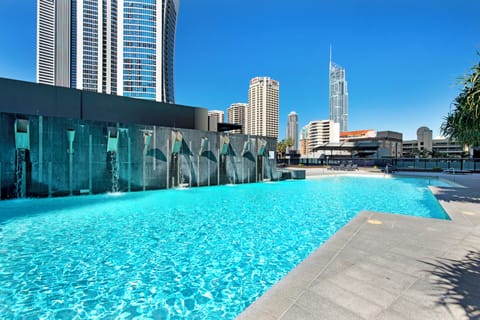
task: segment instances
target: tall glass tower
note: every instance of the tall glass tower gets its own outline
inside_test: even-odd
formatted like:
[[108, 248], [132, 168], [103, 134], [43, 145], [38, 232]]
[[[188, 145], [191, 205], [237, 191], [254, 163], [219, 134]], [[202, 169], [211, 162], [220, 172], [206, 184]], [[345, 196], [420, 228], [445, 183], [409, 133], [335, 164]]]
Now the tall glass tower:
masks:
[[38, 9], [37, 46], [37, 82], [105, 93], [174, 103], [174, 52], [176, 24], [179, 7], [179, 0], [37, 0]]
[[329, 96], [330, 116], [330, 120], [332, 120], [336, 123], [339, 123], [341, 132], [348, 131], [348, 94], [347, 83], [345, 73], [345, 69], [338, 65], [332, 62], [332, 55], [330, 49], [329, 77]]

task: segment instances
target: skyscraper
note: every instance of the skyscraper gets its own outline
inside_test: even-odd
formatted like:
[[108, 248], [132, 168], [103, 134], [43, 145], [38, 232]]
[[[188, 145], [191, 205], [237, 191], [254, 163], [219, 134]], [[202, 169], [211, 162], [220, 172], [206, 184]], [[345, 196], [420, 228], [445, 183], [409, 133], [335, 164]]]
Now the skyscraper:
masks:
[[268, 77], [256, 77], [250, 81], [248, 106], [247, 115], [247, 133], [249, 134], [272, 137], [278, 138], [279, 114], [279, 82]]
[[347, 83], [345, 73], [345, 69], [332, 62], [332, 55], [330, 49], [329, 79], [329, 96], [330, 116], [330, 120], [340, 124], [340, 132], [348, 131], [348, 94]]
[[37, 82], [111, 94], [155, 100], [165, 102], [174, 103], [173, 67], [176, 23], [180, 0], [37, 0]]
[[224, 122], [224, 112], [220, 110], [210, 110], [212, 111], [208, 111], [208, 123], [209, 131], [218, 131], [218, 124]]
[[242, 129], [239, 129], [233, 130], [230, 132], [237, 133], [245, 133], [246, 131], [246, 118], [247, 106], [249, 106], [245, 103], [233, 103], [227, 110], [227, 117], [228, 123], [234, 124], [238, 124], [242, 125]]
[[298, 115], [293, 111], [289, 113], [288, 117], [287, 128], [286, 137], [292, 139], [293, 143], [292, 149], [294, 150], [298, 150]]
[[308, 125], [302, 128], [301, 137], [301, 142], [300, 153], [304, 156], [310, 156], [314, 154], [313, 149], [322, 145], [330, 143], [339, 143], [339, 139], [340, 133], [339, 128], [339, 124], [331, 120], [316, 120], [308, 123]]

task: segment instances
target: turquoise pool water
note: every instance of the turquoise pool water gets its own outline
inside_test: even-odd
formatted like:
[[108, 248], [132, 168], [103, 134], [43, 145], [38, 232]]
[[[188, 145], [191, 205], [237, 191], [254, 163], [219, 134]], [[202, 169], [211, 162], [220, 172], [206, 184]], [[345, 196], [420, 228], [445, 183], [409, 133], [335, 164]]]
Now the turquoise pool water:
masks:
[[[449, 219], [426, 186], [430, 181], [410, 178], [401, 179], [353, 177], [331, 177], [322, 179], [188, 189], [49, 199], [0, 201], [0, 319], [144, 319], [232, 319], [236, 316], [363, 209], [445, 219]], [[430, 180], [437, 185], [442, 182]]]

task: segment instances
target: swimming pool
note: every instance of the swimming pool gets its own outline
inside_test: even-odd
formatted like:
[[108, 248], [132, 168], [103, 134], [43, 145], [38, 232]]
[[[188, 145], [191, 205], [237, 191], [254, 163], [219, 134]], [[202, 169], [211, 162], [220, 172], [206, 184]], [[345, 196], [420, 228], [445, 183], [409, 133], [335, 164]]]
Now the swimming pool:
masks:
[[117, 317], [121, 319], [140, 317], [166, 319], [194, 318], [232, 319], [236, 316], [362, 210], [368, 210], [449, 219], [427, 187], [429, 180], [409, 178], [403, 179], [336, 176], [319, 179], [134, 193], [34, 200], [0, 201], [0, 312], [0, 318], [108, 319]]

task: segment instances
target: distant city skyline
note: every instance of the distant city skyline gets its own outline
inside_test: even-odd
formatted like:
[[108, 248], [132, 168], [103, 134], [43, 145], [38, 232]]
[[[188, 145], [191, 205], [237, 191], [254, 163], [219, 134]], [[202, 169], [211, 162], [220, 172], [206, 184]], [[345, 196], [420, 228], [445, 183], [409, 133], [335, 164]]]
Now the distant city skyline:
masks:
[[[419, 1], [409, 0], [373, 1], [341, 0], [334, 2], [306, 0], [299, 6], [292, 6], [290, 1], [278, 0], [273, 7], [270, 2], [249, 0], [231, 2], [211, 0], [207, 1], [183, 1], [178, 16], [175, 44], [175, 103], [225, 111], [234, 102], [247, 100], [249, 81], [256, 76], [267, 76], [279, 81], [282, 85], [279, 101], [279, 139], [285, 138], [288, 113], [293, 110], [297, 112], [301, 128], [311, 121], [329, 119], [328, 76], [329, 46], [334, 47], [334, 60], [346, 68], [349, 87], [349, 130], [374, 129], [378, 131], [389, 130], [402, 132], [404, 139], [416, 139], [416, 129], [422, 126], [431, 127], [434, 137], [438, 135], [440, 124], [449, 111], [451, 103], [460, 91], [459, 79], [479, 60], [480, 40], [477, 23], [480, 1], [474, 0], [442, 1], [427, 0]], [[36, 0], [1, 0], [0, 5], [0, 77], [10, 78], [35, 82]], [[342, 11], [342, 22], [338, 23], [339, 16], [331, 13]]]

